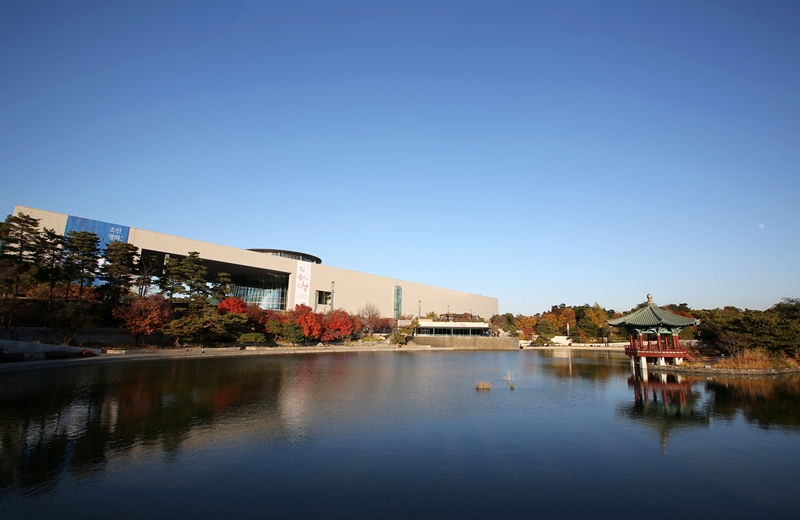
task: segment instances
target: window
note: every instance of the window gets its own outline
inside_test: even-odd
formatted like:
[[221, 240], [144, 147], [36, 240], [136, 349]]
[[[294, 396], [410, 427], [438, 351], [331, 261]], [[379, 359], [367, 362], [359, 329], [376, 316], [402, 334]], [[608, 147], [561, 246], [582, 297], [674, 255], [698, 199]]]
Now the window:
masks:
[[394, 286], [394, 312], [393, 317], [398, 320], [402, 312], [402, 286]]
[[317, 305], [331, 305], [331, 292], [325, 291], [317, 291]]

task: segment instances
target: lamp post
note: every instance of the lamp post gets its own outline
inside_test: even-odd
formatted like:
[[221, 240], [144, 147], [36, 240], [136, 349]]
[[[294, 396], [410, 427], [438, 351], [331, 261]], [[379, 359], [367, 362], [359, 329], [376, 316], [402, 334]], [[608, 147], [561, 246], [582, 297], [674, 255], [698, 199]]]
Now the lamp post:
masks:
[[334, 292], [335, 285], [335, 281], [332, 281], [331, 284], [331, 301], [330, 303], [331, 307], [331, 311], [335, 310], [334, 309], [334, 298], [335, 290]]
[[421, 300], [418, 300], [418, 318], [421, 319]]

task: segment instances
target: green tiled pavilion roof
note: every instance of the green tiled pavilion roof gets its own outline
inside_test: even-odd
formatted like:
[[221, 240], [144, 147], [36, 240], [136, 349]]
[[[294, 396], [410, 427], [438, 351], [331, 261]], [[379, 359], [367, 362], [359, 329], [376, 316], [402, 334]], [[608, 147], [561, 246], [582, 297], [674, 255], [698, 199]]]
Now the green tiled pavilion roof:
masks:
[[609, 325], [614, 326], [628, 326], [634, 328], [669, 327], [671, 328], [680, 327], [686, 327], [699, 324], [700, 320], [680, 316], [656, 307], [652, 300], [652, 296], [648, 295], [648, 302], [646, 306], [640, 309], [619, 318], [608, 320]]

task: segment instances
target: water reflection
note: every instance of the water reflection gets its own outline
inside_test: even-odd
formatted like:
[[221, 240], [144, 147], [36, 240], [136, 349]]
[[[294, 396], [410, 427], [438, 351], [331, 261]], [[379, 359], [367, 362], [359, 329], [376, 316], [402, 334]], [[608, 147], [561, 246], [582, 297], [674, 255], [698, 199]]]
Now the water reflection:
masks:
[[620, 416], [646, 424], [658, 433], [662, 448], [666, 452], [670, 434], [676, 430], [691, 428], [707, 427], [710, 421], [709, 406], [703, 399], [702, 393], [694, 388], [697, 380], [669, 374], [653, 374], [647, 379], [632, 375], [628, 379], [628, 387], [633, 390], [634, 398], [633, 404], [620, 405], [618, 412]]
[[713, 394], [713, 410], [716, 418], [731, 420], [740, 414], [749, 423], [764, 429], [777, 429], [789, 431], [800, 431], [800, 376], [787, 376], [776, 378], [744, 378], [736, 379], [730, 378], [709, 380], [705, 383], [707, 391]]
[[622, 352], [594, 350], [557, 349], [538, 350], [541, 357], [549, 362], [543, 363], [543, 370], [548, 374], [558, 378], [579, 378], [599, 382], [611, 380], [628, 372], [626, 357]]
[[[194, 431], [211, 427], [254, 400], [261, 399], [260, 408], [279, 409], [279, 400], [269, 397], [280, 395], [276, 390], [287, 376], [284, 364], [268, 364], [258, 367], [246, 364], [222, 364], [199, 360], [165, 360], [161, 361], [83, 367], [58, 371], [43, 371], [4, 375], [0, 406], [0, 491], [11, 486], [38, 492], [45, 491], [57, 485], [65, 470], [74, 478], [80, 479], [104, 469], [110, 454], [135, 456], [137, 451], [159, 449], [174, 457]], [[281, 428], [281, 422], [267, 420], [264, 427], [272, 427], [275, 435], [280, 436], [292, 427]]]
[[[800, 377], [764, 380], [705, 380], [653, 374], [646, 379], [628, 377], [628, 359], [618, 352], [570, 351], [388, 353], [165, 360], [111, 364], [0, 374], [0, 516], [21, 504], [42, 507], [42, 518], [61, 511], [73, 496], [78, 511], [84, 500], [95, 500], [97, 482], [104, 483], [105, 507], [124, 499], [127, 488], [138, 479], [125, 465], [134, 461], [148, 480], [158, 473], [163, 484], [175, 485], [152, 501], [152, 512], [172, 507], [207, 513], [251, 503], [251, 518], [284, 503], [283, 516], [324, 516], [329, 503], [338, 503], [348, 514], [347, 504], [365, 504], [364, 495], [374, 498], [362, 516], [379, 516], [392, 500], [398, 517], [416, 516], [406, 496], [425, 497], [430, 518], [440, 517], [444, 506], [467, 517], [479, 505], [482, 518], [508, 504], [516, 504], [518, 517], [531, 516], [546, 504], [552, 515], [571, 500], [558, 498], [558, 489], [575, 491], [603, 502], [617, 518], [646, 505], [630, 505], [625, 486], [645, 477], [631, 471], [631, 461], [648, 461], [636, 442], [652, 445], [652, 435], [630, 427], [632, 421], [656, 433], [663, 446], [678, 432], [705, 432], [714, 420], [730, 431], [762, 429], [793, 433], [789, 436], [757, 432], [765, 447], [758, 455], [713, 451], [721, 438], [690, 437], [713, 458], [725, 458], [727, 470], [762, 464], [764, 453], [779, 459], [770, 463], [771, 486], [780, 486], [797, 468], [773, 469], [797, 451], [800, 398]], [[205, 486], [229, 485], [226, 492], [210, 498], [191, 494], [196, 475], [206, 475]], [[706, 488], [718, 486], [720, 501], [702, 501], [713, 509], [725, 504], [731, 488], [715, 484], [716, 475], [706, 481]], [[475, 380], [492, 380], [492, 391], [476, 393]], [[509, 370], [515, 370], [513, 393], [501, 378]], [[298, 490], [313, 487], [317, 501]], [[31, 499], [47, 492], [56, 501]], [[783, 440], [784, 444], [772, 455], [772, 445]], [[609, 489], [607, 481], [623, 483]]]
[[621, 404], [618, 408], [618, 416], [644, 423], [658, 432], [663, 450], [666, 451], [670, 434], [680, 430], [709, 427], [715, 419], [731, 421], [741, 416], [749, 423], [765, 429], [777, 429], [800, 432], [800, 376], [773, 378], [751, 378], [703, 379], [672, 374], [658, 373], [642, 377], [638, 375], [628, 377], [628, 386], [633, 392], [633, 403]]

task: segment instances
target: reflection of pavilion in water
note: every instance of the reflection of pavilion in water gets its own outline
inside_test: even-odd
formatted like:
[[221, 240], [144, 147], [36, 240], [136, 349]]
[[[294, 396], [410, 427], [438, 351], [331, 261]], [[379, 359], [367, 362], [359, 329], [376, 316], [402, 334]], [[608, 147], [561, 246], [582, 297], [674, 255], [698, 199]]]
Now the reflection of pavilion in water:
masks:
[[624, 405], [619, 408], [618, 413], [628, 418], [643, 422], [657, 431], [661, 439], [662, 448], [666, 453], [669, 434], [675, 430], [708, 426], [711, 419], [705, 406], [700, 406], [700, 393], [692, 391], [696, 380], [676, 375], [662, 373], [650, 376], [639, 377], [635, 374], [628, 377], [628, 387], [633, 389], [634, 397], [633, 405]]

